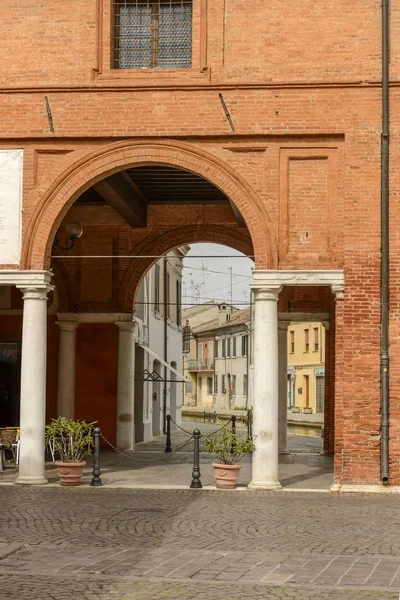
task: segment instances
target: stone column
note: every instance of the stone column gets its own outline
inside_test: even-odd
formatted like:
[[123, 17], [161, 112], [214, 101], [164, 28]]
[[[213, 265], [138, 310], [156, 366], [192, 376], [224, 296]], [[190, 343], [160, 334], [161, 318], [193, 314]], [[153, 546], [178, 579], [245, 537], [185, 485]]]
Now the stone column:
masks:
[[45, 422], [46, 400], [46, 357], [47, 335], [47, 295], [52, 286], [34, 287], [21, 287], [24, 301], [22, 343], [21, 378], [20, 425], [20, 450], [19, 473], [16, 482], [20, 484], [46, 484], [45, 471]]
[[255, 311], [254, 326], [254, 383], [253, 430], [255, 447], [252, 458], [252, 480], [248, 487], [252, 489], [281, 489], [278, 477], [278, 406], [279, 402], [278, 381], [278, 318], [277, 307], [278, 297], [281, 286], [264, 287], [259, 284], [253, 286]]
[[133, 449], [135, 443], [134, 420], [134, 395], [135, 373], [135, 329], [136, 323], [132, 322], [117, 322], [115, 323], [119, 330], [118, 370], [117, 409], [117, 448], [124, 451]]
[[279, 454], [288, 454], [287, 437], [287, 375], [288, 365], [287, 342], [287, 332], [289, 323], [284, 321], [278, 321], [278, 342], [279, 364], [279, 417], [278, 421], [279, 427], [278, 446], [279, 450]]
[[329, 321], [323, 321], [322, 324], [325, 331], [325, 358], [324, 362], [325, 368], [324, 406], [324, 424], [323, 449], [322, 454], [333, 454], [334, 438], [334, 395], [333, 391], [334, 381], [334, 370], [335, 366], [334, 361], [334, 356], [332, 356], [331, 349], [332, 341], [334, 341], [334, 336], [331, 336]]
[[335, 355], [334, 358], [335, 362], [334, 383], [334, 481], [331, 487], [331, 491], [338, 491], [343, 483], [344, 475], [344, 440], [346, 419], [345, 418], [346, 410], [344, 394], [344, 290], [339, 286], [332, 286], [332, 290], [335, 296], [335, 310], [334, 308], [335, 319], [334, 331], [331, 330], [331, 336], [334, 332]]
[[74, 419], [75, 413], [75, 370], [76, 348], [76, 331], [78, 327], [78, 322], [56, 321], [60, 331], [59, 336], [58, 367], [57, 400], [57, 416], [62, 416], [70, 419]]

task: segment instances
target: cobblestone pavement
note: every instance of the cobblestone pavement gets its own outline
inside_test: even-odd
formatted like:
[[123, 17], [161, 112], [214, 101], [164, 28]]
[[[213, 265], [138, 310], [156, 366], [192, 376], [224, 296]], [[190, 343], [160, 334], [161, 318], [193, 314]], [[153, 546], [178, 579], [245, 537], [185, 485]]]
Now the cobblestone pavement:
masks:
[[400, 538], [398, 528], [400, 498], [395, 496], [337, 495], [317, 493], [216, 492], [196, 490], [118, 490], [94, 488], [28, 488], [3, 486], [0, 490], [2, 510], [0, 521], [0, 600], [88, 599], [151, 600], [285, 599], [289, 598], [330, 600], [365, 599], [398, 599], [400, 584]]

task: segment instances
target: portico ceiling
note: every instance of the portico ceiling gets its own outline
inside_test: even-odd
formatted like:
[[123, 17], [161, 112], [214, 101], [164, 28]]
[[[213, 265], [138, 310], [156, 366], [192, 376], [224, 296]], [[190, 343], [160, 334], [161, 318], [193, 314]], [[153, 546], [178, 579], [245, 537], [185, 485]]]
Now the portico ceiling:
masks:
[[246, 227], [242, 216], [226, 195], [214, 185], [205, 179], [191, 172], [175, 168], [160, 166], [144, 166], [126, 170], [112, 175], [96, 183], [79, 197], [76, 203], [80, 205], [109, 204], [133, 227], [146, 227], [147, 205], [213, 204], [230, 204], [235, 215], [239, 227]]

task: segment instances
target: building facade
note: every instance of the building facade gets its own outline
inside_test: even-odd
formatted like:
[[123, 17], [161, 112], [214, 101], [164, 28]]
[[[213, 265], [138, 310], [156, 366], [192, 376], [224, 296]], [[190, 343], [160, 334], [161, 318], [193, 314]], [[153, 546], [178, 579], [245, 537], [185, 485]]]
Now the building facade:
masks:
[[313, 412], [324, 413], [325, 375], [325, 329], [322, 323], [304, 323], [293, 323], [289, 324], [287, 341], [288, 353], [288, 408], [295, 406], [301, 409], [311, 408]]
[[[182, 315], [181, 300], [182, 260], [189, 247], [182, 247], [169, 252], [165, 258], [158, 261], [146, 274], [138, 291], [135, 316], [138, 332], [137, 336], [138, 342], [135, 348], [135, 392], [134, 396], [135, 422], [135, 442], [146, 441], [162, 433], [165, 428], [165, 418], [168, 413], [177, 424], [181, 424], [182, 388], [183, 381], [182, 366]], [[150, 376], [156, 373], [158, 381]]]
[[[128, 370], [117, 363], [120, 323], [133, 323], [140, 282], [154, 262], [174, 248], [199, 241], [221, 243], [254, 257], [254, 431], [258, 441], [253, 456], [251, 489], [278, 489], [278, 431], [284, 415], [279, 389], [286, 388], [287, 372], [278, 373], [278, 321], [326, 322], [325, 423], [326, 452], [335, 452], [335, 490], [347, 485], [400, 485], [400, 344], [400, 286], [397, 267], [400, 239], [396, 217], [400, 197], [399, 160], [398, 87], [400, 0], [390, 2], [390, 120], [387, 111], [386, 19], [387, 3], [369, 0], [357, 7], [343, 0], [322, 0], [319, 4], [263, 2], [193, 0], [159, 1], [65, 0], [61, 3], [11, 0], [0, 3], [2, 66], [0, 77], [1, 140], [0, 145], [0, 216], [2, 227], [0, 287], [11, 287], [11, 308], [2, 310], [0, 329], [3, 340], [21, 343], [21, 453], [19, 483], [44, 483], [43, 441], [45, 418], [57, 414], [55, 398], [64, 373], [58, 373], [58, 353], [70, 356], [74, 337], [73, 324], [64, 326], [63, 341], [56, 321], [70, 323], [68, 314], [82, 315], [76, 346], [76, 416], [96, 419], [99, 401], [104, 408], [109, 436], [132, 417], [132, 411], [116, 408], [116, 381], [129, 386]], [[389, 290], [390, 294], [390, 365], [386, 340]], [[390, 199], [390, 238], [386, 236], [386, 189]], [[385, 175], [390, 142], [390, 188]], [[390, 259], [389, 287], [386, 283], [388, 243]], [[76, 221], [84, 230], [80, 238], [77, 234]], [[384, 212], [381, 222], [381, 187]]]
[[218, 344], [215, 337], [217, 328], [227, 323], [239, 311], [226, 303], [217, 303], [213, 301], [187, 308], [183, 311], [187, 335], [183, 339], [183, 372], [188, 378], [189, 385], [185, 389], [183, 402], [187, 406], [221, 407], [218, 401], [218, 374], [215, 378], [218, 355]]

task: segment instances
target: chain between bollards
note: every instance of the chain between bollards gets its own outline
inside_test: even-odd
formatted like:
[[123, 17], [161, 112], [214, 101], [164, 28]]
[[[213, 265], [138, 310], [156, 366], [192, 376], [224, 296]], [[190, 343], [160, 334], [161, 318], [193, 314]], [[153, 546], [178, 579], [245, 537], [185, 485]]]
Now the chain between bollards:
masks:
[[98, 487], [103, 485], [100, 475], [101, 475], [100, 464], [100, 445], [101, 429], [97, 427], [93, 430], [94, 444], [94, 462], [93, 466], [91, 486]]
[[171, 438], [171, 415], [168, 414], [166, 417], [166, 442], [165, 453], [171, 453], [172, 451]]
[[201, 433], [199, 429], [195, 429], [193, 432], [194, 444], [194, 461], [192, 475], [192, 481], [190, 487], [192, 489], [200, 489], [202, 488], [200, 468], [199, 459], [199, 449]]

